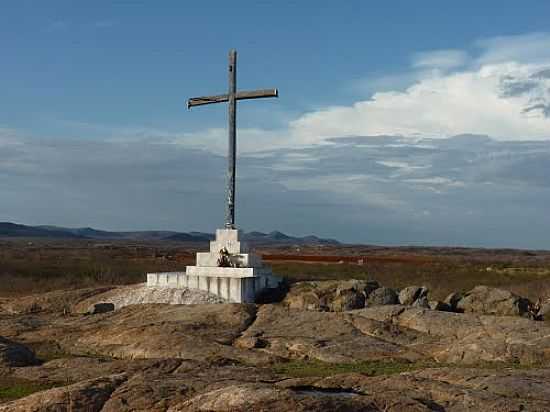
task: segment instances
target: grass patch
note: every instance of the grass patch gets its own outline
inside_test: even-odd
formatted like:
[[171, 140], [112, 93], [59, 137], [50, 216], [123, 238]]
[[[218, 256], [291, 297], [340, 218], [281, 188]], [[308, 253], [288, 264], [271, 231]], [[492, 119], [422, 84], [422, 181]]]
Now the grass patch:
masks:
[[276, 373], [298, 378], [311, 377], [324, 377], [338, 374], [353, 373], [359, 373], [371, 376], [388, 375], [432, 367], [436, 367], [435, 363], [418, 362], [414, 363], [396, 360], [379, 360], [363, 361], [352, 363], [331, 363], [314, 360], [306, 361], [298, 360], [277, 364], [272, 367]]
[[424, 369], [449, 367], [467, 369], [494, 369], [498, 370], [509, 369], [531, 369], [539, 367], [539, 365], [533, 364], [526, 364], [499, 362], [481, 362], [477, 364], [471, 365], [442, 364], [428, 361], [414, 362], [408, 362], [405, 360], [372, 360], [349, 363], [330, 363], [317, 360], [294, 360], [288, 362], [278, 363], [273, 366], [273, 369], [276, 373], [296, 378], [317, 377], [325, 377], [339, 374], [354, 373], [358, 373], [370, 376], [390, 375]]
[[61, 385], [49, 383], [48, 384], [28, 381], [14, 378], [0, 378], [0, 403], [6, 402], [22, 398], [37, 392], [53, 388]]
[[[550, 253], [526, 251], [447, 248], [370, 248], [359, 246], [342, 246], [323, 250], [313, 247], [303, 247], [300, 253], [304, 256], [316, 254], [321, 261], [308, 262], [276, 259], [268, 262], [275, 273], [286, 278], [290, 283], [307, 280], [373, 279], [388, 287], [400, 288], [412, 285], [422, 285], [430, 287], [430, 299], [443, 300], [450, 292], [467, 291], [479, 284], [507, 289], [535, 301], [539, 297], [550, 297]], [[4, 241], [0, 240], [0, 297], [11, 297], [54, 290], [137, 283], [144, 282], [146, 272], [175, 271], [195, 262], [194, 251], [205, 250], [206, 244], [190, 246], [160, 242], [113, 241], [51, 240], [18, 240]], [[347, 260], [351, 256], [367, 256], [364, 264], [359, 265]], [[277, 256], [284, 256], [290, 248], [276, 250]], [[272, 254], [274, 250], [262, 250], [258, 253]], [[333, 262], [335, 257], [343, 256], [341, 261]]]

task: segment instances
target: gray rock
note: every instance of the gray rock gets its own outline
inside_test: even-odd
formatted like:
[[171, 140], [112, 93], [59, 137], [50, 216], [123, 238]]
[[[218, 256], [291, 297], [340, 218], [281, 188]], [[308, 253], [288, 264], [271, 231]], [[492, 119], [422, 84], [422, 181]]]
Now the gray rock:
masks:
[[349, 288], [351, 289], [338, 290], [335, 297], [332, 301], [329, 306], [332, 311], [338, 312], [364, 308], [365, 304], [365, 296], [362, 291], [357, 290], [354, 288]]
[[422, 296], [415, 300], [411, 306], [415, 307], [426, 308], [430, 308], [428, 300], [426, 296]]
[[88, 311], [89, 314], [98, 314], [110, 312], [115, 310], [115, 305], [112, 303], [106, 302], [102, 302], [100, 303], [96, 303], [91, 306], [90, 307]]
[[399, 292], [399, 303], [403, 305], [412, 305], [412, 304], [417, 298], [420, 292], [421, 288], [417, 286], [410, 286], [403, 289]]
[[397, 293], [393, 289], [386, 287], [380, 287], [371, 292], [366, 300], [365, 305], [366, 307], [380, 305], [391, 305], [396, 304], [399, 302]]
[[373, 283], [368, 281], [358, 280], [335, 281], [317, 281], [299, 282], [291, 285], [290, 289], [283, 301], [289, 308], [294, 309], [314, 311], [346, 311], [365, 307], [365, 295], [364, 291], [373, 287]]
[[25, 346], [2, 337], [0, 337], [0, 368], [5, 367], [19, 367], [37, 364], [38, 362], [33, 352]]
[[412, 305], [419, 299], [427, 296], [428, 292], [428, 288], [424, 287], [415, 286], [407, 287], [400, 291], [399, 296], [399, 303], [403, 305]]
[[365, 281], [365, 285], [363, 289], [365, 296], [368, 298], [369, 295], [375, 290], [381, 287], [381, 286], [377, 281], [373, 280], [370, 280], [366, 282]]
[[449, 312], [453, 310], [451, 308], [447, 303], [435, 300], [428, 302], [429, 306], [430, 309], [433, 310], [441, 311], [445, 311]]
[[459, 292], [454, 292], [450, 294], [449, 294], [444, 301], [444, 303], [448, 305], [452, 311], [456, 311], [458, 302], [463, 298], [463, 294]]
[[550, 301], [546, 302], [547, 303], [542, 304], [537, 314], [537, 317], [541, 320], [550, 320]]
[[484, 286], [477, 286], [465, 294], [463, 298], [457, 303], [456, 308], [458, 312], [470, 312], [484, 314], [514, 316], [523, 316], [529, 314], [529, 309], [531, 305], [528, 299], [523, 298], [509, 291], [501, 289]]

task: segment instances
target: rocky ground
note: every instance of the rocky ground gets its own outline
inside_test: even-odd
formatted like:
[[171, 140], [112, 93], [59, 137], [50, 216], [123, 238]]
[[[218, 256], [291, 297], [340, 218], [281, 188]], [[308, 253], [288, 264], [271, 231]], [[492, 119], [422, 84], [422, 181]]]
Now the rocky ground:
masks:
[[544, 307], [503, 290], [479, 287], [465, 294], [452, 294], [443, 302], [431, 301], [427, 289], [418, 286], [395, 291], [372, 282], [347, 281], [343, 282], [304, 282], [293, 285], [281, 302], [260, 304], [199, 304], [216, 302], [214, 297], [183, 290], [177, 294], [157, 290], [149, 291], [140, 286], [62, 291], [0, 301], [0, 411], [265, 411], [269, 410], [290, 411], [332, 410], [341, 411], [550, 411], [550, 323], [544, 321]]

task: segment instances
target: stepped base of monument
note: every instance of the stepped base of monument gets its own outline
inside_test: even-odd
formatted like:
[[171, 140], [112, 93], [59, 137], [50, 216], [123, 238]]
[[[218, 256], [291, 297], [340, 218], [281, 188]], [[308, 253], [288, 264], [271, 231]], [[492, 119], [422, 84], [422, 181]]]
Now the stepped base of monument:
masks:
[[185, 288], [196, 289], [208, 292], [234, 303], [253, 303], [258, 295], [267, 289], [278, 287], [281, 281], [279, 277], [272, 275], [270, 270], [266, 268], [242, 268], [220, 267], [208, 267], [188, 266], [186, 272], [174, 272], [152, 273], [147, 273], [147, 286], [154, 287], [179, 288]]
[[240, 233], [237, 229], [217, 229], [215, 240], [210, 242], [210, 252], [197, 253], [196, 266], [187, 266], [186, 271], [178, 272], [152, 273], [147, 274], [147, 285], [152, 287], [185, 288], [197, 289], [211, 293], [229, 302], [242, 303], [253, 303], [258, 295], [265, 290], [279, 287], [281, 279], [273, 275], [270, 268], [263, 265], [260, 256], [250, 252], [248, 245], [239, 240]]

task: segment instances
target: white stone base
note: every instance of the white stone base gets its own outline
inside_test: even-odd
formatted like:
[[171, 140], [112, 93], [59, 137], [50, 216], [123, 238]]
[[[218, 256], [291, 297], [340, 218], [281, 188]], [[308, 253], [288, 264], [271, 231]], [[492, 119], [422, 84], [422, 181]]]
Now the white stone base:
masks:
[[187, 274], [184, 272], [174, 272], [152, 273], [147, 273], [147, 287], [185, 288], [196, 289], [208, 292], [234, 303], [253, 303], [257, 295], [265, 289], [278, 287], [281, 281], [279, 277], [271, 275], [270, 273], [261, 274], [259, 273], [251, 274], [247, 271], [242, 271], [242, 273], [236, 273], [237, 270], [248, 269], [253, 268], [209, 268], [207, 269], [215, 269], [209, 273], [201, 271], [207, 268], [191, 267], [187, 269], [193, 268], [200, 269], [200, 274]]
[[[239, 241], [239, 231], [234, 229], [217, 229], [216, 234], [216, 240], [210, 243], [210, 252], [204, 253], [197, 253], [196, 266], [187, 266], [186, 272], [147, 273], [147, 286], [154, 287], [183, 288], [199, 289], [216, 295], [230, 302], [241, 303], [247, 303], [254, 302], [259, 293], [265, 289], [278, 287], [282, 279], [272, 275], [270, 268], [263, 266], [261, 257], [250, 252], [248, 246], [243, 242]], [[228, 253], [231, 267], [218, 267], [218, 261], [222, 250]]]

